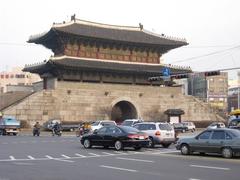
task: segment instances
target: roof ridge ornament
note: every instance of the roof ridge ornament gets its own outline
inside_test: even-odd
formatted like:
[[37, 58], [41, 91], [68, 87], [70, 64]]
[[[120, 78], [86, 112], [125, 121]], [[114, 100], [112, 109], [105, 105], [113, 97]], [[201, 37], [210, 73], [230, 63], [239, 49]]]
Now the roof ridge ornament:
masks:
[[139, 26], [140, 30], [143, 30], [143, 24], [139, 23]]
[[76, 14], [73, 14], [71, 17], [71, 21], [77, 22], [76, 21]]

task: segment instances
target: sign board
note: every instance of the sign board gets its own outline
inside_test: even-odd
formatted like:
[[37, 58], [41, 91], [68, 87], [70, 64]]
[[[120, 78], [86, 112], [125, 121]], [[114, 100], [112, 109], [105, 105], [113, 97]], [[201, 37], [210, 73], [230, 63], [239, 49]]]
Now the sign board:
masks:
[[164, 76], [170, 76], [170, 69], [166, 67], [165, 66], [162, 70], [163, 77]]

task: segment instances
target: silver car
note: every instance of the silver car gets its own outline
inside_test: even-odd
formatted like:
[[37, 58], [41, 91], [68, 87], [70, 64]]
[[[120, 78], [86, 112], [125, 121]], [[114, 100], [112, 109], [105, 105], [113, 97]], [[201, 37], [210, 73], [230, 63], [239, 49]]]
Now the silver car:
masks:
[[231, 158], [232, 156], [239, 155], [240, 153], [240, 132], [239, 130], [224, 128], [219, 128], [215, 129], [208, 129], [204, 131], [198, 135], [194, 137], [182, 138], [179, 139], [176, 146], [177, 149], [180, 150], [183, 155], [187, 155], [195, 152], [199, 152], [200, 154], [211, 153], [216, 153], [220, 154], [225, 158]]
[[175, 133], [173, 128], [169, 123], [153, 122], [142, 122], [144, 123], [139, 123], [133, 126], [143, 132], [145, 132], [148, 136], [149, 134], [149, 139], [150, 141], [148, 146], [150, 147], [154, 147], [156, 143], [157, 144], [161, 144], [163, 147], [168, 148], [171, 144], [175, 142]]

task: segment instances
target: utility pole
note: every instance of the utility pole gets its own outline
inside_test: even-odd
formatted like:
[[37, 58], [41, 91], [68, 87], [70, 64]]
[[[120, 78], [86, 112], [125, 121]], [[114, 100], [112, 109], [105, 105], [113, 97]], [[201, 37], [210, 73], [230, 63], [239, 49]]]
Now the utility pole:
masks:
[[240, 91], [239, 93], [240, 89], [239, 84], [238, 86], [238, 97], [237, 95], [238, 101], [238, 110], [239, 108], [239, 104], [240, 106], [239, 101], [240, 101], [239, 98]]

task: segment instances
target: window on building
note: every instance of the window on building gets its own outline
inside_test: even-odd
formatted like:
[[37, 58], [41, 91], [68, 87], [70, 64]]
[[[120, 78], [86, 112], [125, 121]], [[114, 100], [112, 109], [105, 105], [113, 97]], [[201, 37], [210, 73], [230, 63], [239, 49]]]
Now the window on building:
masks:
[[4, 75], [1, 75], [1, 79], [4, 79]]

